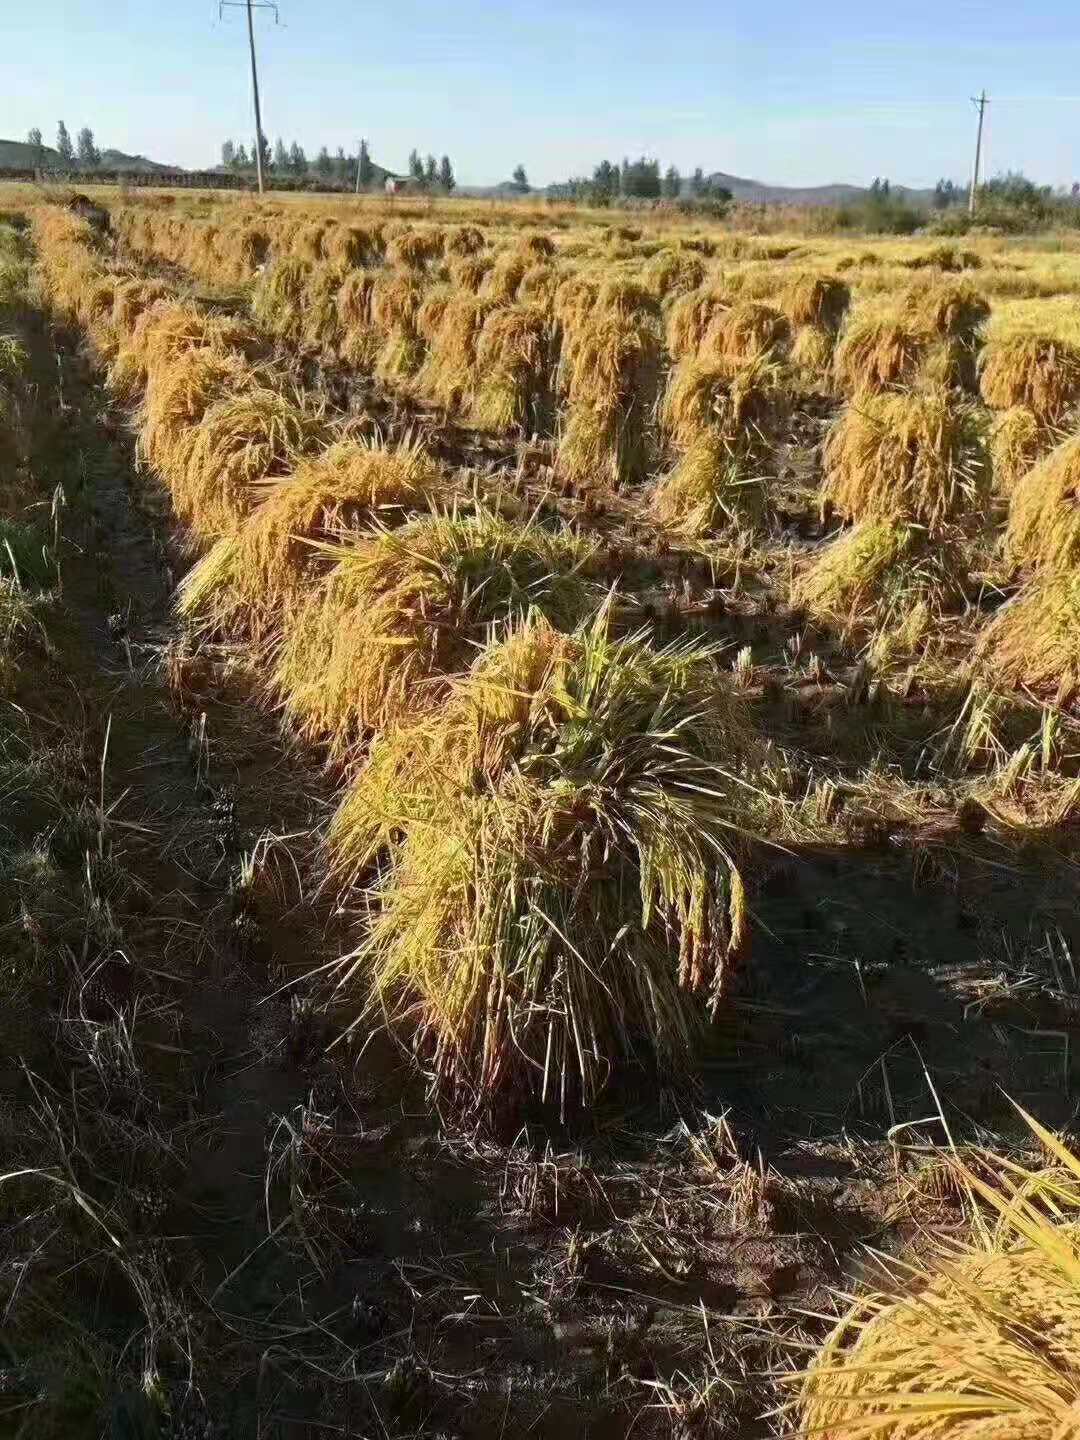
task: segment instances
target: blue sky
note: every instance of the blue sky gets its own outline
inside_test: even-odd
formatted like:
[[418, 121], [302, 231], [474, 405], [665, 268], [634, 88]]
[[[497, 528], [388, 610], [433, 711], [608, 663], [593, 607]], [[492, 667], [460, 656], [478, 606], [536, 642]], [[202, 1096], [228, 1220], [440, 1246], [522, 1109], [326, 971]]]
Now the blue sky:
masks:
[[[513, 0], [281, 0], [281, 24], [259, 11], [257, 27], [265, 131], [301, 142], [310, 154], [367, 137], [375, 160], [402, 169], [411, 147], [450, 153], [462, 182], [486, 183], [505, 178], [520, 160], [537, 185], [588, 170], [599, 157], [645, 152], [688, 171], [697, 165], [779, 183], [868, 182], [876, 173], [916, 186], [968, 174], [975, 124], [968, 97], [984, 85], [992, 97], [987, 126], [987, 169], [1021, 168], [1041, 181], [1058, 184], [1080, 178], [1080, 17], [1068, 0], [1027, 0], [1026, 4], [915, 0], [895, 9], [870, 0], [675, 0]], [[51, 143], [61, 116], [72, 132], [89, 123], [100, 143], [193, 167], [216, 162], [222, 138], [249, 139], [253, 131], [243, 11], [229, 9], [220, 21], [214, 0], [43, 0], [6, 8], [0, 136], [19, 139], [36, 123]]]

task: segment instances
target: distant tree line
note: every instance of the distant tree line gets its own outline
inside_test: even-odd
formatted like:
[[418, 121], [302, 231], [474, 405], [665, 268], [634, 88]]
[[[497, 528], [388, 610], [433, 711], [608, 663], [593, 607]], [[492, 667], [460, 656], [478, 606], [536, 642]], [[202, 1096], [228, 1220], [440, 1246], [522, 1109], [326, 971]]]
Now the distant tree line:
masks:
[[[263, 169], [270, 174], [302, 179], [313, 175], [325, 182], [352, 186], [358, 181], [362, 190], [374, 185], [386, 171], [373, 165], [366, 141], [361, 141], [358, 154], [347, 154], [343, 147], [338, 147], [333, 157], [326, 145], [321, 146], [314, 160], [310, 160], [303, 147], [294, 140], [288, 147], [280, 136], [271, 148], [264, 138]], [[413, 149], [409, 157], [407, 173], [416, 186], [425, 190], [451, 192], [457, 185], [451, 160], [445, 155], [438, 161], [431, 153], [422, 159], [418, 150]], [[255, 148], [253, 143], [250, 155], [244, 144], [228, 139], [221, 145], [221, 164], [224, 169], [241, 173], [255, 168]]]
[[[95, 142], [92, 128], [85, 126], [79, 130], [74, 145], [64, 120], [59, 120], [55, 148], [65, 169], [94, 169], [101, 165], [101, 154]], [[31, 127], [27, 134], [27, 142], [34, 150], [34, 166], [40, 168], [44, 165], [45, 151], [42, 132], [39, 127]]]
[[610, 205], [622, 199], [654, 199], [708, 201], [722, 204], [731, 200], [731, 192], [705, 175], [704, 170], [698, 166], [686, 181], [676, 166], [670, 165], [662, 175], [659, 160], [640, 157], [635, 160], [624, 158], [620, 164], [604, 159], [596, 165], [590, 177], [574, 177], [562, 184], [551, 187], [550, 193], [557, 198], [570, 199], [601, 206]]

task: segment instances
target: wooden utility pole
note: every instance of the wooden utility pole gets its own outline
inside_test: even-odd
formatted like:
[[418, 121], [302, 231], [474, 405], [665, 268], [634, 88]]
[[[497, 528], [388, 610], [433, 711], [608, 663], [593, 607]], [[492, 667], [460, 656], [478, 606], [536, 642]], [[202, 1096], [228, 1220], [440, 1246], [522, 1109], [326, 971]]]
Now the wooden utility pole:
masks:
[[356, 173], [355, 186], [355, 193], [359, 196], [361, 185], [361, 166], [363, 154], [364, 141], [362, 138], [358, 144], [358, 152]]
[[988, 103], [988, 98], [984, 89], [978, 97], [972, 97], [972, 102], [978, 112], [978, 122], [975, 155], [968, 207], [969, 215], [974, 215], [976, 206], [976, 198], [979, 180], [985, 107]]
[[279, 22], [278, 7], [272, 0], [219, 0], [219, 18], [225, 8], [246, 8], [255, 123], [255, 139], [257, 184], [260, 195], [264, 192], [263, 160], [263, 138], [253, 22], [253, 9], [268, 9], [274, 12], [275, 23]]

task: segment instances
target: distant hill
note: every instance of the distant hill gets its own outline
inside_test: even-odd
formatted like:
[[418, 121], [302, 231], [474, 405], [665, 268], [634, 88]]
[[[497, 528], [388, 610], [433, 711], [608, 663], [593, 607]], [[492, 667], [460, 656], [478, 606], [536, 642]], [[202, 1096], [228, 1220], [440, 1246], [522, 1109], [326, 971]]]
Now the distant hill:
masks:
[[[754, 203], [779, 204], [783, 203], [802, 206], [827, 205], [840, 205], [864, 201], [870, 194], [869, 188], [843, 183], [834, 183], [811, 187], [791, 187], [774, 185], [721, 172], [713, 172], [708, 178], [712, 184], [724, 187], [730, 191], [735, 200]], [[918, 206], [930, 204], [934, 192], [930, 189], [912, 189], [894, 184], [890, 190], [892, 196]]]
[[[43, 145], [40, 151], [27, 142], [0, 139], [0, 167], [31, 168], [40, 165], [46, 168], [64, 168], [64, 163], [55, 147]], [[100, 169], [148, 173], [153, 172], [178, 170], [182, 167], [161, 164], [140, 155], [130, 155], [115, 149], [110, 148], [101, 151]]]

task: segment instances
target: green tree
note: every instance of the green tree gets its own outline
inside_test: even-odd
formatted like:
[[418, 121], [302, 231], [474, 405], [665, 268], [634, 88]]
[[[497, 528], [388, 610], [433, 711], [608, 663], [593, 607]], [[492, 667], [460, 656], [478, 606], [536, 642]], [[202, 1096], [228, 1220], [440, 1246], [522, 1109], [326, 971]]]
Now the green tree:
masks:
[[[259, 149], [261, 153], [264, 174], [271, 169], [271, 150], [269, 142], [264, 134], [259, 139]], [[254, 168], [255, 162], [255, 146], [253, 142], [252, 155], [252, 165]]]
[[291, 173], [297, 176], [302, 176], [307, 174], [309, 166], [303, 147], [295, 141], [290, 146], [288, 157], [288, 167]]
[[408, 163], [410, 177], [414, 180], [422, 184], [424, 180], [424, 165], [417, 149], [413, 149], [410, 153]]
[[221, 145], [221, 162], [222, 166], [228, 169], [234, 168], [236, 159], [236, 148], [232, 139], [228, 139]]
[[658, 161], [641, 157], [635, 161], [623, 160], [620, 175], [620, 190], [623, 196], [641, 198], [658, 198], [661, 193], [661, 182]]
[[252, 162], [249, 161], [245, 145], [241, 142], [236, 149], [234, 161], [234, 168], [238, 171], [246, 170]]
[[362, 139], [360, 143], [358, 162], [358, 168], [359, 182], [362, 189], [368, 188], [374, 180], [374, 169], [370, 158], [367, 141]]
[[707, 184], [703, 170], [700, 166], [695, 168], [690, 180], [690, 188], [692, 196], [696, 198], [701, 198], [706, 194]]
[[75, 152], [66, 124], [62, 120], [58, 122], [56, 148], [63, 164], [69, 167], [74, 164]]
[[36, 168], [42, 165], [44, 154], [42, 131], [37, 127], [32, 127], [27, 133], [27, 142], [33, 149], [33, 162]]
[[682, 185], [680, 171], [672, 164], [665, 173], [663, 181], [663, 194], [665, 198], [674, 200], [680, 198]]
[[346, 155], [343, 147], [339, 146], [334, 159], [334, 172], [337, 177], [342, 180], [347, 180], [351, 171], [351, 167], [349, 159]]
[[620, 183], [620, 174], [618, 166], [607, 160], [602, 160], [594, 169], [592, 180], [592, 187], [595, 199], [602, 204], [608, 203], [618, 195]]
[[425, 159], [424, 164], [424, 183], [427, 188], [434, 189], [438, 182], [438, 168], [436, 160], [432, 154], [428, 154]]
[[439, 163], [438, 174], [438, 183], [440, 188], [448, 194], [452, 192], [456, 185], [456, 180], [450, 159], [447, 155], [443, 155]]
[[519, 164], [513, 172], [512, 179], [514, 186], [519, 190], [524, 192], [530, 188], [528, 180], [527, 173], [523, 164]]
[[80, 166], [87, 169], [96, 168], [100, 163], [100, 153], [95, 145], [93, 133], [90, 127], [85, 126], [78, 132], [77, 143], [77, 153]]
[[289, 159], [289, 153], [282, 138], [279, 136], [274, 144], [272, 165], [275, 171], [283, 173], [288, 169]]

